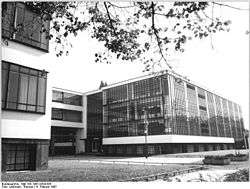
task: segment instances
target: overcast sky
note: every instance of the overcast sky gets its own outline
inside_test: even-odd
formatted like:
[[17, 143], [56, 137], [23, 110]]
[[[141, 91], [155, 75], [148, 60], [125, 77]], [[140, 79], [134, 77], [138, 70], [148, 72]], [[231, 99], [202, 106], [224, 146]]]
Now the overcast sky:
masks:
[[[173, 55], [169, 59], [175, 71], [181, 74], [215, 92], [241, 105], [243, 112], [245, 127], [249, 128], [249, 73], [249, 37], [246, 33], [249, 28], [249, 11], [241, 11], [224, 7], [219, 10], [219, 14], [231, 20], [232, 23], [230, 32], [222, 32], [214, 35], [204, 40], [194, 40], [189, 42], [185, 47], [186, 51], [182, 54], [177, 54]], [[57, 58], [55, 63], [52, 64], [53, 86], [84, 92], [97, 89], [102, 79], [109, 84], [146, 74], [142, 72], [144, 66], [139, 63], [123, 63], [103, 64], [98, 64], [94, 63], [94, 53], [101, 49], [100, 44], [94, 40], [90, 39], [86, 33], [82, 33], [72, 40], [73, 47], [70, 52], [69, 56], [65, 57]], [[226, 3], [234, 6], [249, 9], [248, 3]], [[213, 43], [214, 49], [212, 49], [211, 42]]]

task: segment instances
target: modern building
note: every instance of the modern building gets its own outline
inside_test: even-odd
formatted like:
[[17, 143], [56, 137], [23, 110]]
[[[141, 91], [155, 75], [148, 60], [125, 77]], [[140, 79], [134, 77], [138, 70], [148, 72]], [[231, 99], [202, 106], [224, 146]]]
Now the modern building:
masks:
[[86, 97], [81, 93], [53, 87], [52, 96], [51, 130], [50, 151], [50, 156], [59, 155], [68, 155], [77, 154], [85, 152], [86, 128], [86, 119], [85, 115], [86, 115], [85, 111], [86, 101]]
[[152, 154], [190, 152], [231, 149], [238, 143], [243, 141], [243, 122], [241, 109], [239, 105], [212, 92], [174, 73], [168, 72], [163, 72], [155, 74], [149, 75], [121, 82], [104, 87], [100, 90], [92, 92], [86, 93], [87, 99], [87, 151], [91, 152], [98, 150], [110, 155], [145, 155], [145, 153]]
[[16, 2], [4, 2], [2, 5], [2, 42], [1, 83], [2, 88], [1, 92], [2, 98], [1, 105], [2, 109], [1, 118], [1, 149], [2, 171], [25, 170], [39, 170], [46, 169], [48, 164], [48, 154], [50, 135], [51, 111], [51, 87], [49, 71], [45, 65], [45, 57], [47, 56], [49, 48], [49, 40], [45, 37], [49, 34], [41, 31], [42, 25], [48, 31], [50, 23], [42, 21], [39, 15], [31, 11], [24, 3]]

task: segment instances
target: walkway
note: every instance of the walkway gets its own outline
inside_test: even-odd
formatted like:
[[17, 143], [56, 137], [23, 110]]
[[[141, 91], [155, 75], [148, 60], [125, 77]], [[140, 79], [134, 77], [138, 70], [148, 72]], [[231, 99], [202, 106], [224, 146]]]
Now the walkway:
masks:
[[[50, 159], [53, 161], [63, 159], [78, 160], [79, 162], [88, 163], [94, 163], [115, 164], [141, 164], [154, 165], [175, 164], [197, 164], [195, 165], [203, 164], [202, 161], [205, 155], [217, 155], [234, 154], [236, 151], [234, 150], [224, 150], [222, 151], [211, 151], [199, 152], [189, 153], [169, 154], [155, 155], [147, 158], [143, 157], [116, 157], [100, 156], [86, 155], [82, 155], [62, 157], [54, 157]], [[249, 151], [245, 150], [237, 150], [237, 153], [238, 152], [246, 154]]]

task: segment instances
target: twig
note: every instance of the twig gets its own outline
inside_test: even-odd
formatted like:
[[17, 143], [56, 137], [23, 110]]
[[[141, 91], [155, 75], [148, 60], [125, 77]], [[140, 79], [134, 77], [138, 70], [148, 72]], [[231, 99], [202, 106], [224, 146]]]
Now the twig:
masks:
[[135, 7], [135, 5], [131, 6], [133, 5], [129, 6], [119, 6], [110, 2], [107, 2], [112, 6], [118, 8], [122, 8], [120, 9], [125, 8], [131, 8]]
[[113, 21], [110, 15], [110, 13], [107, 6], [106, 2], [104, 2], [104, 5], [109, 19], [111, 28], [113, 29], [115, 35], [116, 35], [116, 31], [113, 25]]
[[155, 16], [154, 18], [155, 14], [154, 7], [155, 6], [153, 2], [151, 3], [152, 15], [152, 28], [157, 41], [157, 45], [158, 45], [161, 56], [169, 68], [172, 70], [172, 66], [171, 66], [168, 64], [166, 59], [162, 51], [162, 49], [159, 36], [158, 37], [158, 32], [156, 28], [155, 27]]
[[223, 6], [234, 9], [239, 10], [249, 11], [249, 9], [245, 9], [232, 6], [225, 4], [214, 2], [212, 2], [212, 4], [219, 5], [219, 6]]

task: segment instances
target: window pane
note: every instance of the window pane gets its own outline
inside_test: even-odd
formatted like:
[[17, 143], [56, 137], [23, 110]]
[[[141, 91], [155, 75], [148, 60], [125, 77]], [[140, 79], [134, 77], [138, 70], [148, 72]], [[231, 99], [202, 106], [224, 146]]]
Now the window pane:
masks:
[[53, 91], [53, 95], [52, 99], [53, 101], [62, 102], [62, 94], [64, 93], [57, 91]]
[[29, 78], [28, 75], [24, 74], [20, 74], [19, 93], [19, 99], [20, 100], [17, 102], [21, 104], [18, 104], [18, 109], [22, 110], [26, 110], [27, 98], [28, 86], [28, 82]]
[[9, 79], [8, 94], [8, 99], [7, 108], [14, 109], [16, 109], [17, 96], [18, 90], [18, 80], [19, 74], [16, 72], [14, 72], [10, 71], [9, 75]]
[[63, 110], [63, 120], [67, 121], [78, 122], [82, 122], [82, 112], [76, 111], [71, 111]]
[[34, 76], [30, 76], [29, 81], [28, 101], [29, 107], [28, 105], [27, 110], [31, 111], [35, 111], [36, 100], [37, 84], [37, 77]]
[[2, 107], [4, 107], [6, 99], [7, 82], [9, 81], [7, 81], [8, 77], [7, 79], [8, 75], [8, 70], [2, 68]]
[[57, 120], [62, 120], [63, 118], [62, 110], [58, 109], [54, 109], [53, 107], [52, 112], [52, 119]]
[[46, 97], [46, 79], [44, 78], [39, 78], [38, 85], [38, 98], [37, 105], [41, 106], [45, 106], [46, 100], [45, 101]]
[[[6, 11], [5, 11], [3, 16], [2, 17], [2, 35], [3, 37], [7, 37], [8, 38], [12, 36], [13, 29], [14, 15], [14, 3], [9, 3], [5, 2], [6, 6]], [[3, 8], [3, 3], [2, 6]]]

